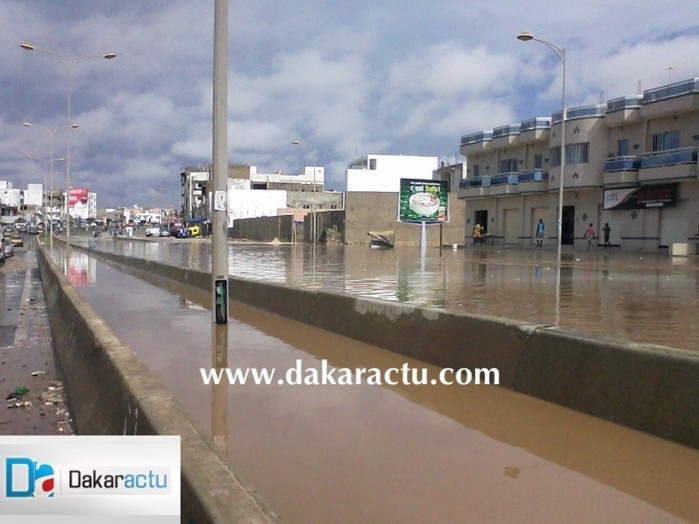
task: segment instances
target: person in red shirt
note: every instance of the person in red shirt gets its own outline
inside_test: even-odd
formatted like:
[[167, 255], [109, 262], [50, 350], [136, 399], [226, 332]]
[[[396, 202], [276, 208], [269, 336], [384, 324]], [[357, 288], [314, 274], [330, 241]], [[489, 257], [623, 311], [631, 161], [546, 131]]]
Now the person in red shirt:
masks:
[[596, 236], [594, 226], [593, 228], [593, 223], [590, 223], [587, 229], [585, 235], [585, 239], [586, 237], [588, 242], [587, 246], [588, 250], [592, 245], [593, 247], [593, 240]]

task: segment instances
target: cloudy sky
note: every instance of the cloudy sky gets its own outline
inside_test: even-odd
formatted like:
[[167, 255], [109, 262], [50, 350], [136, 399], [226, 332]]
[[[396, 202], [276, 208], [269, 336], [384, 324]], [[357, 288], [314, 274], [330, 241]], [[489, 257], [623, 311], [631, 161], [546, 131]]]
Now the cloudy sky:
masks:
[[[664, 5], [646, 0], [592, 0], [573, 2], [556, 0], [502, 1], [469, 0], [324, 2], [315, 0], [230, 0], [229, 162], [256, 165], [261, 172], [299, 173], [314, 160], [326, 167], [326, 188], [343, 189], [344, 169], [350, 161], [370, 153], [430, 155], [454, 163], [461, 135], [550, 114], [560, 108], [561, 66], [554, 53], [539, 43], [518, 41], [515, 35], [524, 30], [567, 50], [567, 107], [595, 103], [699, 75], [699, 23], [696, 0], [669, 0]], [[66, 56], [91, 56], [117, 52], [116, 60], [86, 59], [75, 64], [72, 85], [72, 121], [80, 126], [71, 137], [71, 185], [97, 191], [99, 207], [180, 204], [179, 173], [184, 167], [202, 165], [211, 159], [213, 0], [0, 0], [1, 101], [0, 106], [0, 180], [10, 180], [16, 188], [44, 181], [44, 164], [24, 158], [27, 154], [49, 159], [51, 128], [55, 128], [54, 157], [65, 156], [68, 80], [66, 63], [46, 53], [21, 50], [23, 42]], [[55, 187], [65, 187], [65, 162], [55, 162]], [[290, 143], [294, 138], [313, 146], [313, 151]], [[44, 126], [23, 127], [25, 120]]]

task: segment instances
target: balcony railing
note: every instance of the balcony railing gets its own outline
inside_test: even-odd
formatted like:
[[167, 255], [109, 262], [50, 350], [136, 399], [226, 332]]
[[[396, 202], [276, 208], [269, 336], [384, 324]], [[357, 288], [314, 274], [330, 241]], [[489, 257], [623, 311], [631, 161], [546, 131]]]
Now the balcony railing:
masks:
[[468, 145], [491, 140], [493, 136], [493, 130], [483, 131], [462, 136], [461, 139], [461, 145]]
[[492, 136], [493, 139], [500, 137], [503, 137], [513, 135], [519, 135], [520, 131], [520, 125], [519, 124], [515, 125], [511, 125], [501, 126], [493, 129]]
[[551, 118], [547, 117], [538, 117], [529, 120], [523, 121], [520, 125], [520, 133], [533, 130], [542, 129], [540, 130], [550, 129], [551, 123]]
[[699, 93], [699, 77], [691, 79], [657, 88], [644, 91], [643, 96], [643, 102], [644, 104], [693, 93]]
[[500, 185], [514, 185], [527, 182], [543, 182], [548, 180], [548, 172], [536, 169], [531, 171], [498, 173], [492, 176], [485, 176], [481, 178], [469, 180], [461, 180], [459, 184], [460, 189], [466, 189], [474, 187], [488, 187]]
[[482, 183], [482, 181], [479, 177], [478, 179], [473, 179], [471, 180], [467, 179], [463, 179], [459, 181], [459, 188], [462, 189], [467, 189], [471, 187], [481, 187]]
[[635, 156], [621, 156], [609, 158], [605, 161], [604, 172], [631, 171], [640, 169], [642, 160]]
[[692, 148], [680, 148], [682, 149], [677, 149], [654, 152], [644, 154], [641, 160], [641, 168], [649, 168], [682, 164], [689, 164], [697, 162], [697, 151]]
[[[566, 110], [566, 121], [582, 118], [599, 117], [605, 116], [607, 108], [606, 104], [597, 105], [582, 106]], [[562, 111], [558, 111], [552, 115], [552, 123], [556, 123], [562, 121]]]
[[527, 171], [519, 173], [519, 183], [530, 182], [540, 182], [548, 180], [548, 171], [540, 170], [536, 169], [538, 170]]
[[630, 96], [617, 98], [607, 101], [607, 113], [619, 110], [628, 109], [640, 109], [641, 105], [641, 101], [643, 97], [639, 95]]

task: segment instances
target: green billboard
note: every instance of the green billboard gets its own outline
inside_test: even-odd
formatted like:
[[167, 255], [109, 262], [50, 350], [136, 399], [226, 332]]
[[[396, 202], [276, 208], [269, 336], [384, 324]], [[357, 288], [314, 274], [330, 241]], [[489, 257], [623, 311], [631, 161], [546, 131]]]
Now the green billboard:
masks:
[[448, 200], [448, 181], [409, 179], [401, 179], [398, 206], [398, 222], [429, 223], [447, 223], [449, 207]]

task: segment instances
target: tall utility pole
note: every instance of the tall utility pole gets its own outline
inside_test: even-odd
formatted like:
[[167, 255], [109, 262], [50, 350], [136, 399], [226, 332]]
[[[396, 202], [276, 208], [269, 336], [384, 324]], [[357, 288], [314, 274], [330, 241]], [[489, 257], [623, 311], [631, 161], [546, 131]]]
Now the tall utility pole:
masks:
[[215, 0], [214, 36], [213, 114], [213, 127], [212, 154], [213, 158], [212, 181], [212, 273], [212, 283], [213, 303], [212, 312], [214, 324], [227, 324], [228, 285], [227, 234], [227, 179], [228, 163], [227, 156], [228, 138], [227, 134], [228, 56], [228, 0]]

